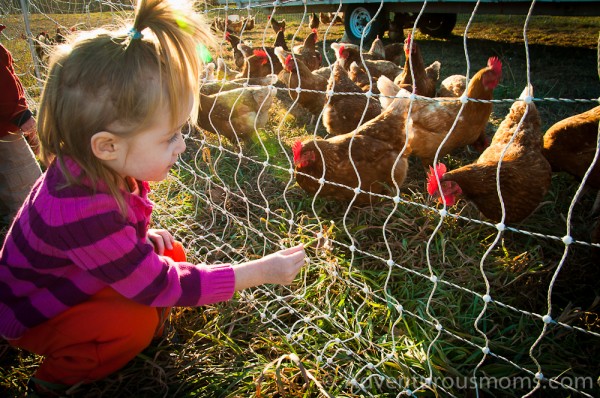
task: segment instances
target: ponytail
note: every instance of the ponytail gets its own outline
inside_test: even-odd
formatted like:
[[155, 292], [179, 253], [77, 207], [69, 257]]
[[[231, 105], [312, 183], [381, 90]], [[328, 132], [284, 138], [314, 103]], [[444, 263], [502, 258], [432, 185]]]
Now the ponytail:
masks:
[[[202, 16], [194, 11], [192, 2], [164, 0], [139, 0], [133, 21], [124, 21], [118, 29], [99, 29], [89, 32], [80, 32], [59, 48], [50, 56], [49, 71], [40, 102], [38, 128], [42, 149], [42, 160], [50, 160], [55, 157], [63, 165], [65, 156], [75, 160], [84, 171], [84, 176], [95, 186], [100, 181], [104, 181], [124, 212], [125, 207], [119, 184], [121, 178], [95, 157], [91, 149], [91, 136], [100, 131], [109, 131], [118, 135], [131, 135], [146, 127], [160, 106], [166, 106], [170, 111], [173, 128], [184, 110], [193, 102], [190, 119], [194, 124], [197, 120], [201, 63], [199, 52], [202, 46], [212, 46], [216, 43]], [[68, 183], [79, 183], [78, 177], [69, 174], [65, 167]]]

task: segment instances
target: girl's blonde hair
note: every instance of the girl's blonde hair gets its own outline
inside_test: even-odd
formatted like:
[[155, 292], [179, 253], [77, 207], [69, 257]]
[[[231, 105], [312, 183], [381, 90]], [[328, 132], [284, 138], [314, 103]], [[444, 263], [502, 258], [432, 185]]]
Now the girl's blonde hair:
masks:
[[190, 120], [195, 122], [197, 118], [199, 95], [199, 76], [201, 65], [198, 46], [214, 44], [214, 40], [202, 17], [193, 10], [193, 3], [173, 0], [139, 0], [133, 21], [116, 30], [100, 29], [79, 34], [67, 44], [59, 47], [51, 57], [48, 75], [40, 102], [38, 122], [42, 161], [48, 163], [55, 158], [66, 175], [69, 184], [79, 183], [78, 177], [70, 174], [64, 162], [66, 157], [75, 159], [95, 188], [99, 181], [104, 181], [124, 212], [125, 207], [118, 176], [93, 155], [90, 138], [97, 132], [106, 131], [121, 135], [134, 134], [148, 123], [159, 107], [166, 106], [170, 111], [173, 127], [185, 106], [189, 106], [189, 96], [193, 95], [194, 101]]

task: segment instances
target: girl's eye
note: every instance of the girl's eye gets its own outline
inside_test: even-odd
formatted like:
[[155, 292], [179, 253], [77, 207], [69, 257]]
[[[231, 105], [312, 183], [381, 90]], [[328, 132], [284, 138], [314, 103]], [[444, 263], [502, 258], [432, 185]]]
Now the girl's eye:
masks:
[[178, 132], [172, 136], [168, 141], [169, 143], [173, 143], [176, 142], [179, 136], [180, 132]]

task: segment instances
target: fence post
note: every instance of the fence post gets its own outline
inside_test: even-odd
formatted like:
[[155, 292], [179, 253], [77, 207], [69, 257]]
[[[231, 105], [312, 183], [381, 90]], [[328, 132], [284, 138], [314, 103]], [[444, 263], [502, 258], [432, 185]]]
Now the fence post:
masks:
[[35, 49], [33, 42], [33, 36], [30, 30], [28, 9], [26, 0], [20, 0], [27, 40], [34, 65], [36, 77], [37, 77], [38, 84], [42, 89], [42, 77], [40, 72], [39, 61], [36, 54]]

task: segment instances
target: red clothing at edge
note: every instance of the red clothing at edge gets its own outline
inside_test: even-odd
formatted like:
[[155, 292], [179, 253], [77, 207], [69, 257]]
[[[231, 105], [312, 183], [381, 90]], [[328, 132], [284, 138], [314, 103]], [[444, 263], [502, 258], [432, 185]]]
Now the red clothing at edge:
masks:
[[28, 112], [28, 108], [23, 87], [14, 70], [12, 54], [0, 43], [0, 137], [4, 136], [10, 132], [18, 131], [20, 125], [24, 123], [31, 116], [27, 116], [18, 126], [15, 122], [22, 113]]

